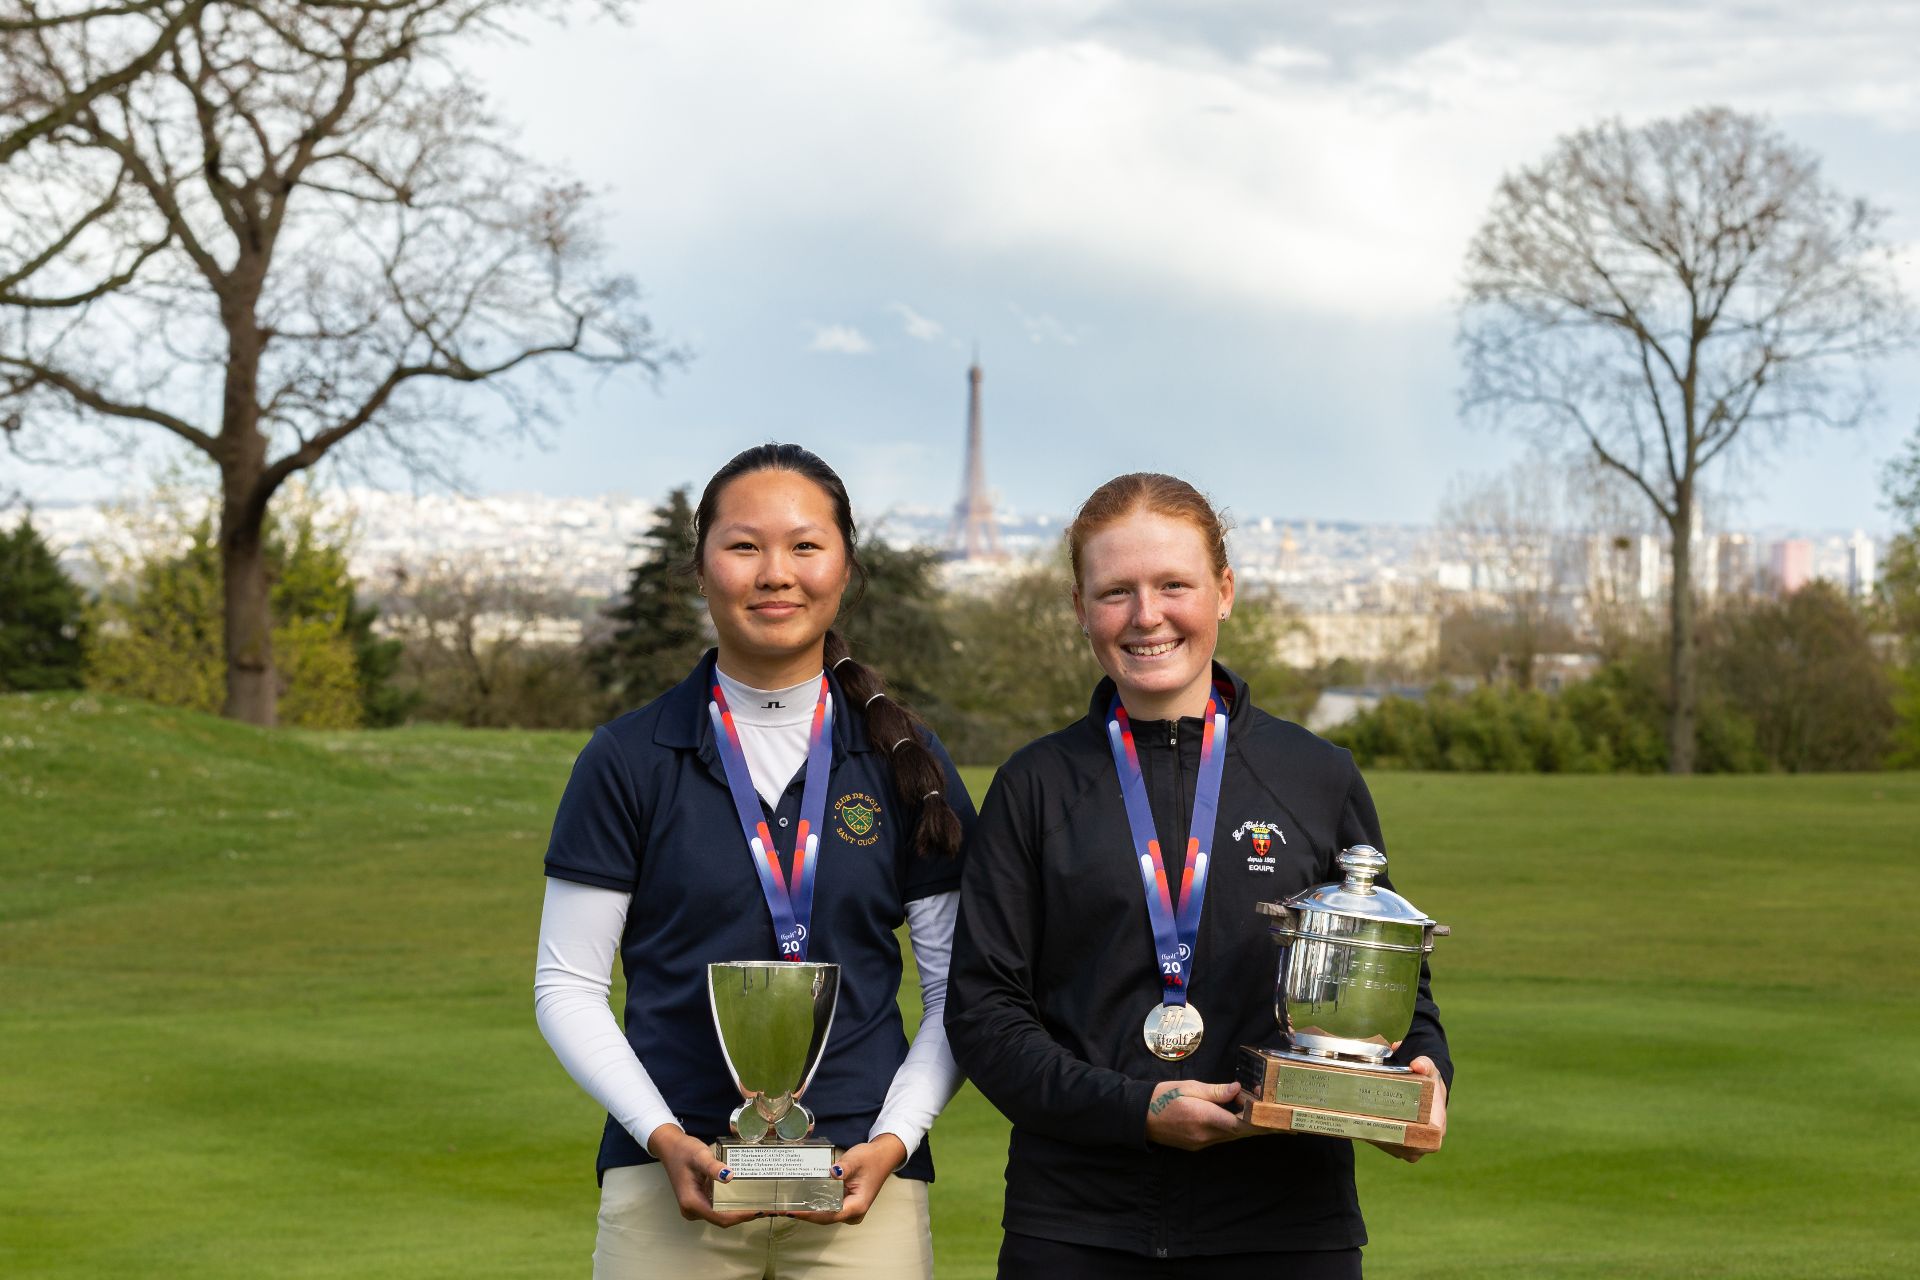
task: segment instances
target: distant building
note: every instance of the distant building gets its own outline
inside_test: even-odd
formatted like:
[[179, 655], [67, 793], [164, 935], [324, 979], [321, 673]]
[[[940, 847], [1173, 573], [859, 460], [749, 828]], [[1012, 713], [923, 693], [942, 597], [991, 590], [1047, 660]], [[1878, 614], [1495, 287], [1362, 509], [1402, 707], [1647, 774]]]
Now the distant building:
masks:
[[1573, 653], [1545, 653], [1536, 655], [1533, 670], [1533, 687], [1547, 693], [1558, 693], [1570, 686], [1592, 677], [1603, 666], [1603, 659], [1596, 653], [1577, 652]]
[[1464, 593], [1472, 591], [1474, 586], [1474, 569], [1469, 562], [1451, 560], [1438, 563], [1433, 570], [1434, 585], [1443, 592]]
[[1305, 727], [1317, 733], [1344, 724], [1363, 712], [1373, 710], [1388, 696], [1423, 702], [1427, 692], [1424, 687], [1415, 685], [1374, 684], [1360, 686], [1330, 687], [1323, 690], [1304, 720]]
[[1653, 535], [1641, 534], [1634, 539], [1634, 586], [1636, 598], [1644, 602], [1653, 602], [1662, 596], [1664, 559], [1663, 548], [1659, 539]]
[[1746, 534], [1723, 534], [1714, 539], [1713, 556], [1719, 593], [1731, 595], [1746, 595], [1754, 591], [1756, 570], [1754, 543]]
[[1876, 584], [1876, 551], [1874, 541], [1861, 531], [1857, 529], [1847, 543], [1847, 592], [1849, 597], [1857, 601], [1869, 599], [1873, 595]]
[[1770, 551], [1769, 575], [1774, 593], [1784, 596], [1796, 592], [1813, 579], [1813, 544], [1807, 539], [1786, 539], [1773, 544]]
[[1569, 582], [1595, 602], [1608, 605], [1654, 602], [1661, 598], [1667, 561], [1661, 541], [1653, 535], [1591, 535], [1580, 544], [1585, 554], [1579, 562], [1568, 565]]
[[1306, 669], [1342, 657], [1361, 664], [1395, 663], [1409, 669], [1426, 667], [1439, 652], [1440, 616], [1434, 612], [1384, 611], [1380, 612], [1319, 612], [1295, 614], [1296, 626], [1280, 639], [1276, 654], [1283, 663]]
[[1699, 597], [1710, 600], [1717, 596], [1721, 589], [1718, 570], [1718, 559], [1712, 552], [1717, 536], [1705, 533], [1704, 504], [1697, 501], [1692, 507], [1688, 546], [1692, 592]]

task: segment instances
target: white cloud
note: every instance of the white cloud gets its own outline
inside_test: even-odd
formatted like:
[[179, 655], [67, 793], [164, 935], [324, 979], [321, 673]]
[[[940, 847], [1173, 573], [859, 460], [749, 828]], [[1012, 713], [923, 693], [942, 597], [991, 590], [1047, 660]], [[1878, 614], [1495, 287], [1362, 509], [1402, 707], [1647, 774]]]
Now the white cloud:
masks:
[[920, 314], [907, 304], [897, 302], [890, 305], [888, 310], [899, 316], [904, 330], [909, 336], [924, 342], [930, 342], [939, 338], [944, 332], [944, 326], [938, 322]]
[[[962, 7], [947, 0], [848, 0], [824, 15], [814, 6], [753, 6], [752, 39], [742, 38], [743, 0], [644, 7], [627, 29], [594, 28], [588, 41], [543, 33], [536, 43], [545, 68], [532, 69], [523, 53], [492, 83], [582, 86], [539, 105], [568, 154], [623, 157], [622, 168], [672, 177], [634, 188], [629, 212], [638, 242], [703, 253], [801, 228], [829, 228], [846, 243], [851, 271], [869, 244], [905, 245], [914, 255], [969, 264], [1047, 261], [1082, 277], [1179, 299], [1374, 318], [1437, 314], [1451, 304], [1465, 247], [1502, 173], [1538, 158], [1557, 136], [1610, 114], [1642, 119], [1712, 102], [1815, 121], [1846, 119], [1896, 133], [1920, 130], [1920, 83], [1910, 53], [1920, 42], [1920, 6], [1834, 0], [1812, 11], [1723, 0], [1589, 10], [1504, 0], [1431, 6], [1378, 0], [1335, 22], [1314, 4], [1218, 3], [1183, 9], [1127, 0], [1074, 0]], [[1878, 165], [1877, 198], [1920, 197], [1912, 174], [1894, 164]], [[637, 138], [626, 125], [635, 118], [673, 123]]]
[[1078, 346], [1080, 339], [1080, 333], [1051, 314], [1043, 313], [1037, 314], [1029, 313], [1016, 303], [1010, 303], [1009, 308], [1021, 323], [1030, 342], [1036, 345], [1050, 344], [1068, 346]]
[[874, 349], [871, 343], [857, 328], [846, 325], [813, 325], [813, 334], [807, 349], [811, 351], [853, 355], [869, 355]]
[[[1065, 462], [1094, 455], [1154, 469], [1171, 406], [1228, 452], [1259, 452], [1274, 430], [1293, 430], [1304, 473], [1367, 474], [1368, 484], [1258, 490], [1246, 470], [1221, 479], [1227, 502], [1424, 514], [1448, 468], [1506, 446], [1458, 425], [1458, 361], [1448, 342], [1464, 253], [1502, 174], [1539, 160], [1560, 136], [1610, 116], [1636, 123], [1713, 103], [1771, 116], [1841, 190], [1885, 206], [1909, 291], [1920, 298], [1911, 247], [1920, 243], [1920, 143], [1920, 4], [1863, 0], [1630, 0], [1608, 5], [1501, 0], [871, 0], [810, 6], [707, 0], [639, 6], [627, 25], [524, 23], [525, 43], [491, 45], [474, 68], [504, 118], [525, 123], [524, 150], [608, 192], [606, 228], [616, 261], [648, 285], [650, 314], [699, 357], [661, 404], [670, 419], [792, 430], [796, 393], [819, 406], [807, 416], [864, 447], [953, 418], [946, 375], [976, 337], [997, 353], [994, 421], [1029, 433], [1019, 501], [1061, 508], [1084, 475]], [[1778, 491], [1783, 518], [1852, 525], [1876, 493], [1874, 450], [1891, 452], [1898, 432], [1810, 446]], [[1920, 390], [1911, 361], [1885, 364], [1885, 399], [1905, 429]], [[866, 361], [811, 360], [814, 349], [864, 348]], [[941, 324], [937, 339], [913, 334], [906, 311]], [[787, 359], [782, 378], [739, 377]], [[841, 320], [794, 331], [788, 316]], [[847, 372], [860, 373], [862, 399], [848, 402]], [[1081, 346], [1045, 345], [1055, 330]]]

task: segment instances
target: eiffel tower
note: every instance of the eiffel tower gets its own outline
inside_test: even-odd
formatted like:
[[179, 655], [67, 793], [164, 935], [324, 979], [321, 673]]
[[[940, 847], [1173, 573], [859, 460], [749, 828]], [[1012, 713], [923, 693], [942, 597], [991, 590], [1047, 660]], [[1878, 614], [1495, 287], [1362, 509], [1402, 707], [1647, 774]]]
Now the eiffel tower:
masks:
[[982, 373], [976, 356], [968, 371], [969, 394], [966, 462], [962, 489], [946, 537], [948, 559], [976, 560], [1004, 558], [986, 483], [982, 442], [981, 387]]

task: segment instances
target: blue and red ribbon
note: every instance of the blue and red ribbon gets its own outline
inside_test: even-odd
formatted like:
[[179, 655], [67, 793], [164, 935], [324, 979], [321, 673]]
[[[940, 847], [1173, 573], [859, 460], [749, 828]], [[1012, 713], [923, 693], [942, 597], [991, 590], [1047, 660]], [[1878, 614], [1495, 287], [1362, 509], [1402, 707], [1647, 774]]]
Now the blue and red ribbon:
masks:
[[1129, 717], [1117, 695], [1110, 705], [1108, 735], [1141, 874], [1161, 977], [1163, 1004], [1185, 1004], [1197, 955], [1198, 937], [1223, 776], [1227, 736], [1226, 692], [1218, 687], [1210, 694], [1204, 717], [1198, 778], [1177, 905], [1172, 893], [1148, 799]]
[[725, 694], [716, 679], [709, 708], [728, 786], [774, 925], [779, 958], [797, 962], [806, 960], [820, 836], [823, 826], [831, 758], [832, 701], [827, 678], [823, 672], [810, 727], [805, 780], [789, 878], [783, 871]]

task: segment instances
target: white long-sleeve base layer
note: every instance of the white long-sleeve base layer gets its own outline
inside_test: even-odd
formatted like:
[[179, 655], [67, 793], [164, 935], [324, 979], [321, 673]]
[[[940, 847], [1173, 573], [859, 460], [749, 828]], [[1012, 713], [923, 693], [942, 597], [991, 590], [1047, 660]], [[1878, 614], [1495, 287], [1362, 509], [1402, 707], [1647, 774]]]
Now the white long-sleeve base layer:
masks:
[[[618, 1025], [610, 1005], [611, 976], [632, 895], [549, 877], [543, 906], [535, 974], [535, 1008], [538, 1027], [566, 1070], [642, 1147], [661, 1124], [680, 1125]], [[963, 1079], [946, 1040], [943, 1012], [959, 894], [950, 891], [906, 904], [910, 949], [920, 975], [923, 1019], [907, 1054], [895, 1074], [868, 1138], [892, 1132], [912, 1155]]]

